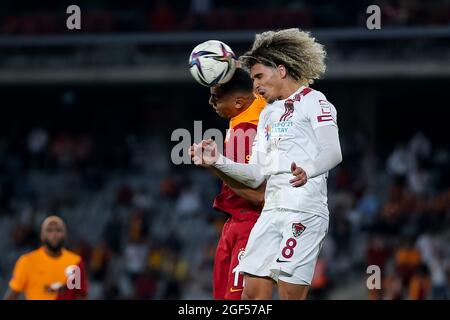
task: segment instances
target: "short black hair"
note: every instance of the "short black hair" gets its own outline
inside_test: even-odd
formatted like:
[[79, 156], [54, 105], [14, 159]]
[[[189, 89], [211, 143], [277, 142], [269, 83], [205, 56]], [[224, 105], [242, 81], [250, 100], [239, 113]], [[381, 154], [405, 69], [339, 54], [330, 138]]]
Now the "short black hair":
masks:
[[225, 95], [231, 93], [242, 92], [251, 94], [253, 91], [253, 82], [251, 78], [249, 73], [245, 70], [241, 68], [236, 68], [234, 73], [231, 79], [218, 87], [221, 93], [221, 94]]

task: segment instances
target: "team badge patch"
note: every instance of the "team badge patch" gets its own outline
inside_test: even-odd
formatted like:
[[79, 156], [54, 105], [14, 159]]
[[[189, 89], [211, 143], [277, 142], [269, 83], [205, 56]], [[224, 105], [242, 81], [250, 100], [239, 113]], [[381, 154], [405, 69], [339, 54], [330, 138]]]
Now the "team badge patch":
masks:
[[299, 223], [294, 223], [293, 222], [292, 227], [293, 236], [297, 238], [298, 237], [303, 233], [306, 228], [303, 224]]

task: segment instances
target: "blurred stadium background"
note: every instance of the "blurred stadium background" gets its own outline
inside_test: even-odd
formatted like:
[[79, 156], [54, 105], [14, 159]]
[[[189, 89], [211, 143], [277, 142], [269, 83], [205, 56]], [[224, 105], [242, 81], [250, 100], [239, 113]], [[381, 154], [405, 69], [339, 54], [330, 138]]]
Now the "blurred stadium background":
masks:
[[[221, 184], [207, 172], [189, 165], [174, 166], [170, 159], [172, 131], [177, 128], [193, 129], [193, 120], [203, 120], [203, 128], [227, 129], [227, 121], [220, 119], [208, 105], [208, 89], [193, 82], [186, 65], [191, 48], [201, 41], [215, 39], [225, 41], [240, 55], [251, 45], [257, 31], [297, 26], [311, 31], [328, 50], [328, 73], [313, 86], [324, 92], [337, 108], [344, 162], [332, 172], [329, 180], [330, 232], [319, 260], [310, 298], [327, 299], [448, 299], [450, 292], [450, 157], [447, 108], [450, 98], [450, 2], [446, 0], [325, 1], [223, 0], [147, 1], [142, 0], [38, 1], [0, 1], [0, 93], [2, 109], [0, 121], [0, 292], [4, 293], [18, 255], [37, 247], [39, 223], [49, 214], [62, 215], [69, 227], [69, 248], [82, 254], [88, 267], [91, 299], [210, 299], [213, 256], [224, 216], [211, 208], [212, 200]], [[380, 265], [382, 273], [382, 290], [369, 291], [366, 287], [366, 267], [373, 264]], [[66, 30], [66, 8], [71, 3], [81, 7], [81, 31]], [[372, 4], [380, 5], [382, 30], [368, 30], [366, 8]]]

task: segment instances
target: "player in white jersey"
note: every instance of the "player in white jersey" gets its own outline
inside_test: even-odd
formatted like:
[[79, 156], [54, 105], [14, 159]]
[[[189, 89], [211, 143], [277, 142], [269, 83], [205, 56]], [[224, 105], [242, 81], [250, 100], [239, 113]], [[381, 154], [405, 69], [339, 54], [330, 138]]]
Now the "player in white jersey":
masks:
[[309, 84], [325, 71], [325, 50], [309, 34], [294, 28], [275, 32], [271, 31], [257, 35], [252, 49], [242, 57], [244, 65], [250, 69], [255, 91], [266, 99], [269, 105], [261, 112], [250, 164], [238, 164], [218, 154], [215, 142], [208, 140], [199, 145], [203, 152], [202, 158], [193, 159], [198, 164], [212, 165], [231, 177], [255, 189], [267, 179], [264, 208], [250, 235], [245, 254], [238, 266], [238, 270], [246, 275], [242, 299], [271, 299], [274, 280], [277, 284], [280, 299], [305, 299], [312, 279], [317, 258], [328, 228], [327, 181], [328, 171], [342, 161], [338, 132], [336, 109], [322, 93], [309, 88]]

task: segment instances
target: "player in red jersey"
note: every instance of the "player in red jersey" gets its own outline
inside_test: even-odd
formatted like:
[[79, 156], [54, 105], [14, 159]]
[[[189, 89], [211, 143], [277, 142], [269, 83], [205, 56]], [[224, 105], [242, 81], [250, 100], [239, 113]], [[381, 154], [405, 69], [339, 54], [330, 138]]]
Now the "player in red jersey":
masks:
[[[214, 168], [210, 169], [224, 181], [221, 190], [214, 201], [213, 208], [225, 213], [230, 216], [224, 225], [215, 256], [213, 282], [213, 293], [214, 299], [227, 299], [234, 300], [241, 299], [243, 288], [243, 276], [234, 270], [243, 254], [250, 232], [257, 220], [263, 207], [265, 185], [261, 186], [257, 189], [252, 189], [230, 178]], [[260, 113], [266, 104], [264, 99], [254, 94], [252, 81], [249, 74], [241, 68], [237, 68], [231, 80], [224, 84], [210, 88], [210, 104], [221, 117], [230, 119], [229, 129], [224, 144], [224, 155], [236, 162], [247, 163], [250, 157], [252, 143], [255, 136]], [[195, 150], [199, 149], [195, 143], [190, 150], [191, 157], [195, 157]]]

